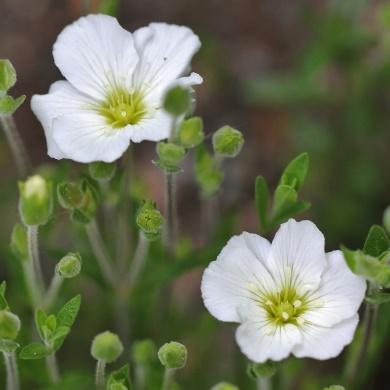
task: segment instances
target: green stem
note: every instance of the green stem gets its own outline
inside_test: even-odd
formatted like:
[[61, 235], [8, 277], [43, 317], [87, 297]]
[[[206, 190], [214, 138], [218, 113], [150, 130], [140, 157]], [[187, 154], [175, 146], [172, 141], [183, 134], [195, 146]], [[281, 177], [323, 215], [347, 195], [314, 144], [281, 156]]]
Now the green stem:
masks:
[[34, 309], [38, 308], [41, 302], [41, 295], [37, 288], [37, 286], [35, 274], [34, 270], [33, 265], [27, 258], [26, 260], [24, 260], [22, 265], [25, 279], [25, 282], [31, 298], [31, 302]]
[[38, 241], [38, 233], [39, 225], [34, 225], [32, 226], [27, 226], [27, 233], [28, 247], [29, 261], [30, 261], [33, 274], [32, 276], [34, 280], [34, 284], [33, 288], [35, 291], [34, 295], [38, 296], [41, 300], [45, 287], [41, 265], [40, 261]]
[[272, 388], [271, 382], [271, 378], [264, 377], [262, 378], [258, 378], [257, 381], [257, 390], [271, 390]]
[[46, 364], [49, 377], [51, 382], [54, 384], [58, 383], [60, 379], [59, 371], [55, 353], [52, 353], [52, 354], [46, 357]]
[[149, 247], [150, 242], [140, 230], [137, 246], [135, 251], [134, 256], [128, 271], [129, 277], [128, 282], [129, 280], [129, 286], [130, 290], [132, 290], [138, 279], [140, 273], [145, 263], [146, 257]]
[[105, 381], [105, 371], [106, 363], [104, 360], [98, 359], [96, 364], [95, 379], [96, 389], [98, 390], [102, 390], [104, 389]]
[[174, 378], [175, 370], [176, 369], [165, 368], [164, 377], [163, 379], [162, 390], [170, 390], [172, 386]]
[[18, 131], [14, 120], [12, 116], [6, 115], [0, 115], [0, 122], [4, 131], [6, 138], [14, 158], [18, 173], [19, 177], [26, 177], [28, 173], [30, 164], [26, 150], [22, 140]]
[[7, 379], [6, 389], [9, 390], [19, 390], [20, 387], [18, 370], [15, 352], [3, 352], [4, 359], [5, 363]]
[[60, 289], [62, 285], [64, 279], [59, 274], [55, 273], [52, 279], [45, 298], [44, 302], [44, 306], [47, 310], [48, 309], [52, 306], [56, 299], [58, 295]]
[[166, 180], [165, 185], [165, 211], [167, 220], [165, 236], [165, 245], [168, 250], [173, 255], [175, 252], [177, 237], [177, 212], [176, 189], [176, 178], [175, 174], [171, 173], [166, 173], [165, 176]]
[[85, 226], [87, 235], [93, 252], [95, 256], [101, 272], [102, 276], [107, 284], [114, 286], [116, 281], [114, 275], [112, 268], [112, 262], [95, 219], [93, 219], [90, 223]]

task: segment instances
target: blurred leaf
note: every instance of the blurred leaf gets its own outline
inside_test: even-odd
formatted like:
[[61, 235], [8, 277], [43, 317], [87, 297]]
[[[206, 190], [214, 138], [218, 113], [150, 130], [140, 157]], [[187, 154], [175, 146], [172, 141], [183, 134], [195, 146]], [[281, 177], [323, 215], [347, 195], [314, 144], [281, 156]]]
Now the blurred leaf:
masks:
[[46, 323], [47, 316], [45, 312], [43, 310], [39, 309], [35, 312], [35, 322], [38, 333], [42, 340], [46, 339], [45, 338], [43, 328]]
[[298, 194], [294, 188], [288, 185], [280, 184], [276, 189], [274, 195], [273, 214], [278, 215], [282, 215], [285, 208], [287, 208], [296, 203]]
[[41, 359], [46, 357], [52, 354], [53, 350], [50, 348], [42, 344], [38, 343], [32, 343], [28, 345], [24, 347], [23, 347], [19, 355], [20, 359], [30, 360], [31, 359]]
[[113, 16], [117, 16], [118, 15], [119, 5], [119, 0], [102, 0], [100, 4], [99, 11], [99, 13], [105, 14]]
[[309, 157], [308, 153], [302, 153], [296, 157], [288, 164], [283, 173], [280, 180], [280, 184], [289, 185], [297, 191], [301, 188], [306, 178], [309, 166]]
[[367, 295], [365, 299], [366, 301], [367, 302], [371, 304], [381, 304], [390, 302], [390, 293], [382, 292], [378, 292], [376, 293], [375, 293]]
[[117, 384], [121, 384], [127, 387], [127, 389], [131, 390], [133, 388], [132, 385], [130, 378], [130, 373], [129, 366], [127, 363], [126, 365], [115, 371], [110, 374], [107, 381], [107, 385], [108, 389], [111, 385]]
[[256, 207], [261, 228], [266, 231], [268, 226], [267, 213], [269, 198], [269, 192], [266, 180], [261, 176], [257, 176], [255, 183], [255, 203]]
[[370, 229], [365, 242], [363, 249], [364, 253], [374, 257], [378, 257], [384, 252], [388, 251], [390, 248], [390, 241], [385, 231], [381, 226], [377, 225], [373, 225]]

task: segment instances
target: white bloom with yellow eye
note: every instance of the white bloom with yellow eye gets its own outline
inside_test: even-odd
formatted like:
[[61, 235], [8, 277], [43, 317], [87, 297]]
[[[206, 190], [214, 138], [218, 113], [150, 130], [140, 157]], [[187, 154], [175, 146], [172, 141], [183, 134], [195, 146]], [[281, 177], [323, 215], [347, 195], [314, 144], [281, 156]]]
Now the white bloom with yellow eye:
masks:
[[352, 273], [346, 264], [342, 254], [339, 250], [325, 253], [323, 235], [311, 221], [297, 222], [291, 218], [287, 223], [282, 224], [272, 243], [255, 234], [243, 233], [230, 239], [216, 260], [211, 263], [204, 272], [201, 288], [205, 306], [213, 316], [222, 321], [241, 323], [236, 332], [236, 340], [242, 351], [252, 361], [261, 363], [267, 360], [280, 361], [291, 354], [297, 357], [309, 357], [321, 360], [337, 356], [347, 344], [351, 343], [358, 321], [357, 312], [365, 294], [366, 284], [363, 278]]
[[169, 136], [171, 120], [162, 108], [163, 95], [170, 86], [179, 84], [190, 87], [202, 83], [202, 78], [196, 73], [188, 74], [191, 59], [200, 47], [199, 38], [187, 27], [157, 23], [138, 29], [132, 34], [121, 27], [115, 18], [104, 15], [90, 15], [81, 18], [64, 29], [59, 35], [53, 49], [54, 62], [67, 80], [54, 82], [47, 95], [34, 95], [31, 102], [32, 110], [43, 125], [48, 147], [48, 154], [52, 157], [58, 159], [66, 158], [85, 163], [95, 161], [111, 162], [119, 158], [129, 146], [130, 141], [139, 142], [144, 140], [159, 141]]

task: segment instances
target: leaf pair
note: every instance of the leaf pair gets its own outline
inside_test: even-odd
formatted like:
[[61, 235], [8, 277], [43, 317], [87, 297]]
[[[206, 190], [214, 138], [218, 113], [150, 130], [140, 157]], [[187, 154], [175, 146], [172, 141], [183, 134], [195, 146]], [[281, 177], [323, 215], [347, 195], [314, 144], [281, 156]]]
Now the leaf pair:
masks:
[[81, 302], [81, 296], [77, 295], [65, 304], [56, 315], [52, 314], [48, 316], [43, 310], [39, 309], [36, 311], [35, 318], [36, 327], [39, 335], [43, 343], [32, 343], [26, 346], [20, 351], [20, 359], [40, 359], [48, 356], [57, 351], [62, 345], [66, 337], [69, 333], [79, 311]]
[[298, 200], [298, 191], [304, 183], [306, 178], [309, 166], [309, 157], [307, 153], [303, 153], [292, 160], [285, 169], [281, 176], [279, 183], [274, 193], [272, 205], [270, 212], [270, 196], [267, 183], [263, 176], [257, 176], [255, 183], [255, 200], [260, 226], [264, 233], [267, 233], [290, 218], [306, 210], [310, 207], [310, 203], [305, 201]]

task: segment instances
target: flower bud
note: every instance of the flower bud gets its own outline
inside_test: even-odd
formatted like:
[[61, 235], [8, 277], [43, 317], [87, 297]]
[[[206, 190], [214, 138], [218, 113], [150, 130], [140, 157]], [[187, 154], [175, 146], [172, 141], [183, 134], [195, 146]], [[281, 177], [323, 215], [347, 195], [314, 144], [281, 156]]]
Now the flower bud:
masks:
[[156, 207], [155, 203], [150, 201], [146, 201], [139, 210], [137, 214], [136, 221], [138, 228], [144, 233], [147, 238], [152, 239], [156, 238], [159, 234], [162, 228], [164, 220], [162, 215]]
[[187, 357], [187, 351], [186, 347], [182, 344], [177, 342], [171, 341], [173, 342], [166, 343], [159, 349], [158, 353], [158, 357], [162, 365], [167, 368], [172, 369], [179, 369], [184, 367], [186, 363]]
[[16, 339], [17, 336], [20, 330], [21, 324], [19, 317], [9, 311], [5, 310], [1, 310], [0, 313], [0, 339], [8, 339], [12, 340]]
[[63, 257], [59, 262], [56, 267], [56, 270], [57, 274], [64, 278], [72, 278], [76, 276], [80, 273], [81, 269], [81, 263], [82, 263], [80, 254], [78, 253], [69, 253]]
[[213, 136], [213, 146], [215, 153], [223, 157], [227, 157], [232, 158], [237, 156], [240, 152], [244, 143], [244, 139], [241, 132], [229, 126], [224, 126], [216, 131]]
[[169, 113], [175, 116], [180, 116], [178, 115], [185, 114], [189, 110], [191, 103], [191, 95], [189, 89], [181, 86], [175, 86], [168, 91], [165, 96], [164, 101], [164, 109]]
[[384, 227], [390, 235], [390, 206], [389, 206], [385, 209], [383, 217], [383, 225]]
[[26, 225], [43, 225], [47, 223], [52, 213], [52, 188], [51, 184], [39, 175], [30, 176], [25, 182], [19, 182], [19, 190], [20, 194], [19, 209], [22, 221]]
[[83, 198], [83, 194], [79, 186], [75, 183], [68, 182], [64, 182], [57, 185], [57, 197], [60, 204], [63, 208], [70, 210], [77, 208], [81, 205]]
[[12, 96], [7, 95], [1, 96], [1, 90], [0, 93], [0, 115], [11, 115], [22, 105], [26, 98], [25, 94], [21, 96], [17, 98], [13, 98]]
[[113, 362], [120, 356], [123, 351], [123, 347], [122, 343], [117, 335], [107, 331], [96, 335], [92, 343], [91, 352], [92, 356], [97, 360], [102, 360], [108, 363]]
[[28, 259], [28, 254], [27, 233], [26, 229], [22, 224], [18, 223], [14, 226], [11, 237], [11, 243], [10, 245], [13, 252], [19, 259], [24, 260]]
[[7, 92], [16, 82], [16, 72], [12, 64], [9, 60], [5, 59], [1, 59], [0, 62], [0, 92]]
[[115, 173], [116, 169], [116, 165], [113, 161], [113, 163], [109, 163], [98, 161], [96, 162], [90, 163], [88, 166], [89, 173], [92, 178], [98, 181], [107, 181], [111, 180]]
[[145, 365], [151, 362], [155, 359], [157, 352], [156, 347], [153, 341], [149, 339], [144, 339], [146, 340], [142, 340], [134, 342], [132, 349], [132, 355], [134, 362]]
[[180, 143], [183, 147], [188, 148], [192, 148], [198, 145], [203, 142], [204, 138], [203, 123], [202, 118], [198, 117], [192, 117], [192, 118], [182, 121], [179, 127], [177, 136]]
[[221, 382], [213, 386], [210, 390], [239, 390], [239, 388], [238, 387], [227, 382]]
[[264, 363], [248, 363], [247, 370], [247, 375], [253, 379], [255, 379], [263, 377], [270, 377], [274, 375], [276, 373], [277, 369], [277, 363], [273, 361], [270, 360]]
[[157, 154], [160, 160], [156, 162], [156, 165], [160, 167], [163, 170], [169, 172], [175, 172], [180, 170], [178, 165], [184, 158], [186, 154], [185, 149], [181, 146], [173, 143], [167, 142], [159, 142], [157, 145]]
[[73, 210], [71, 217], [73, 221], [83, 224], [87, 224], [94, 218], [97, 208], [98, 196], [98, 192], [93, 183], [88, 180], [83, 180], [81, 184], [82, 198], [81, 204], [77, 208]]

